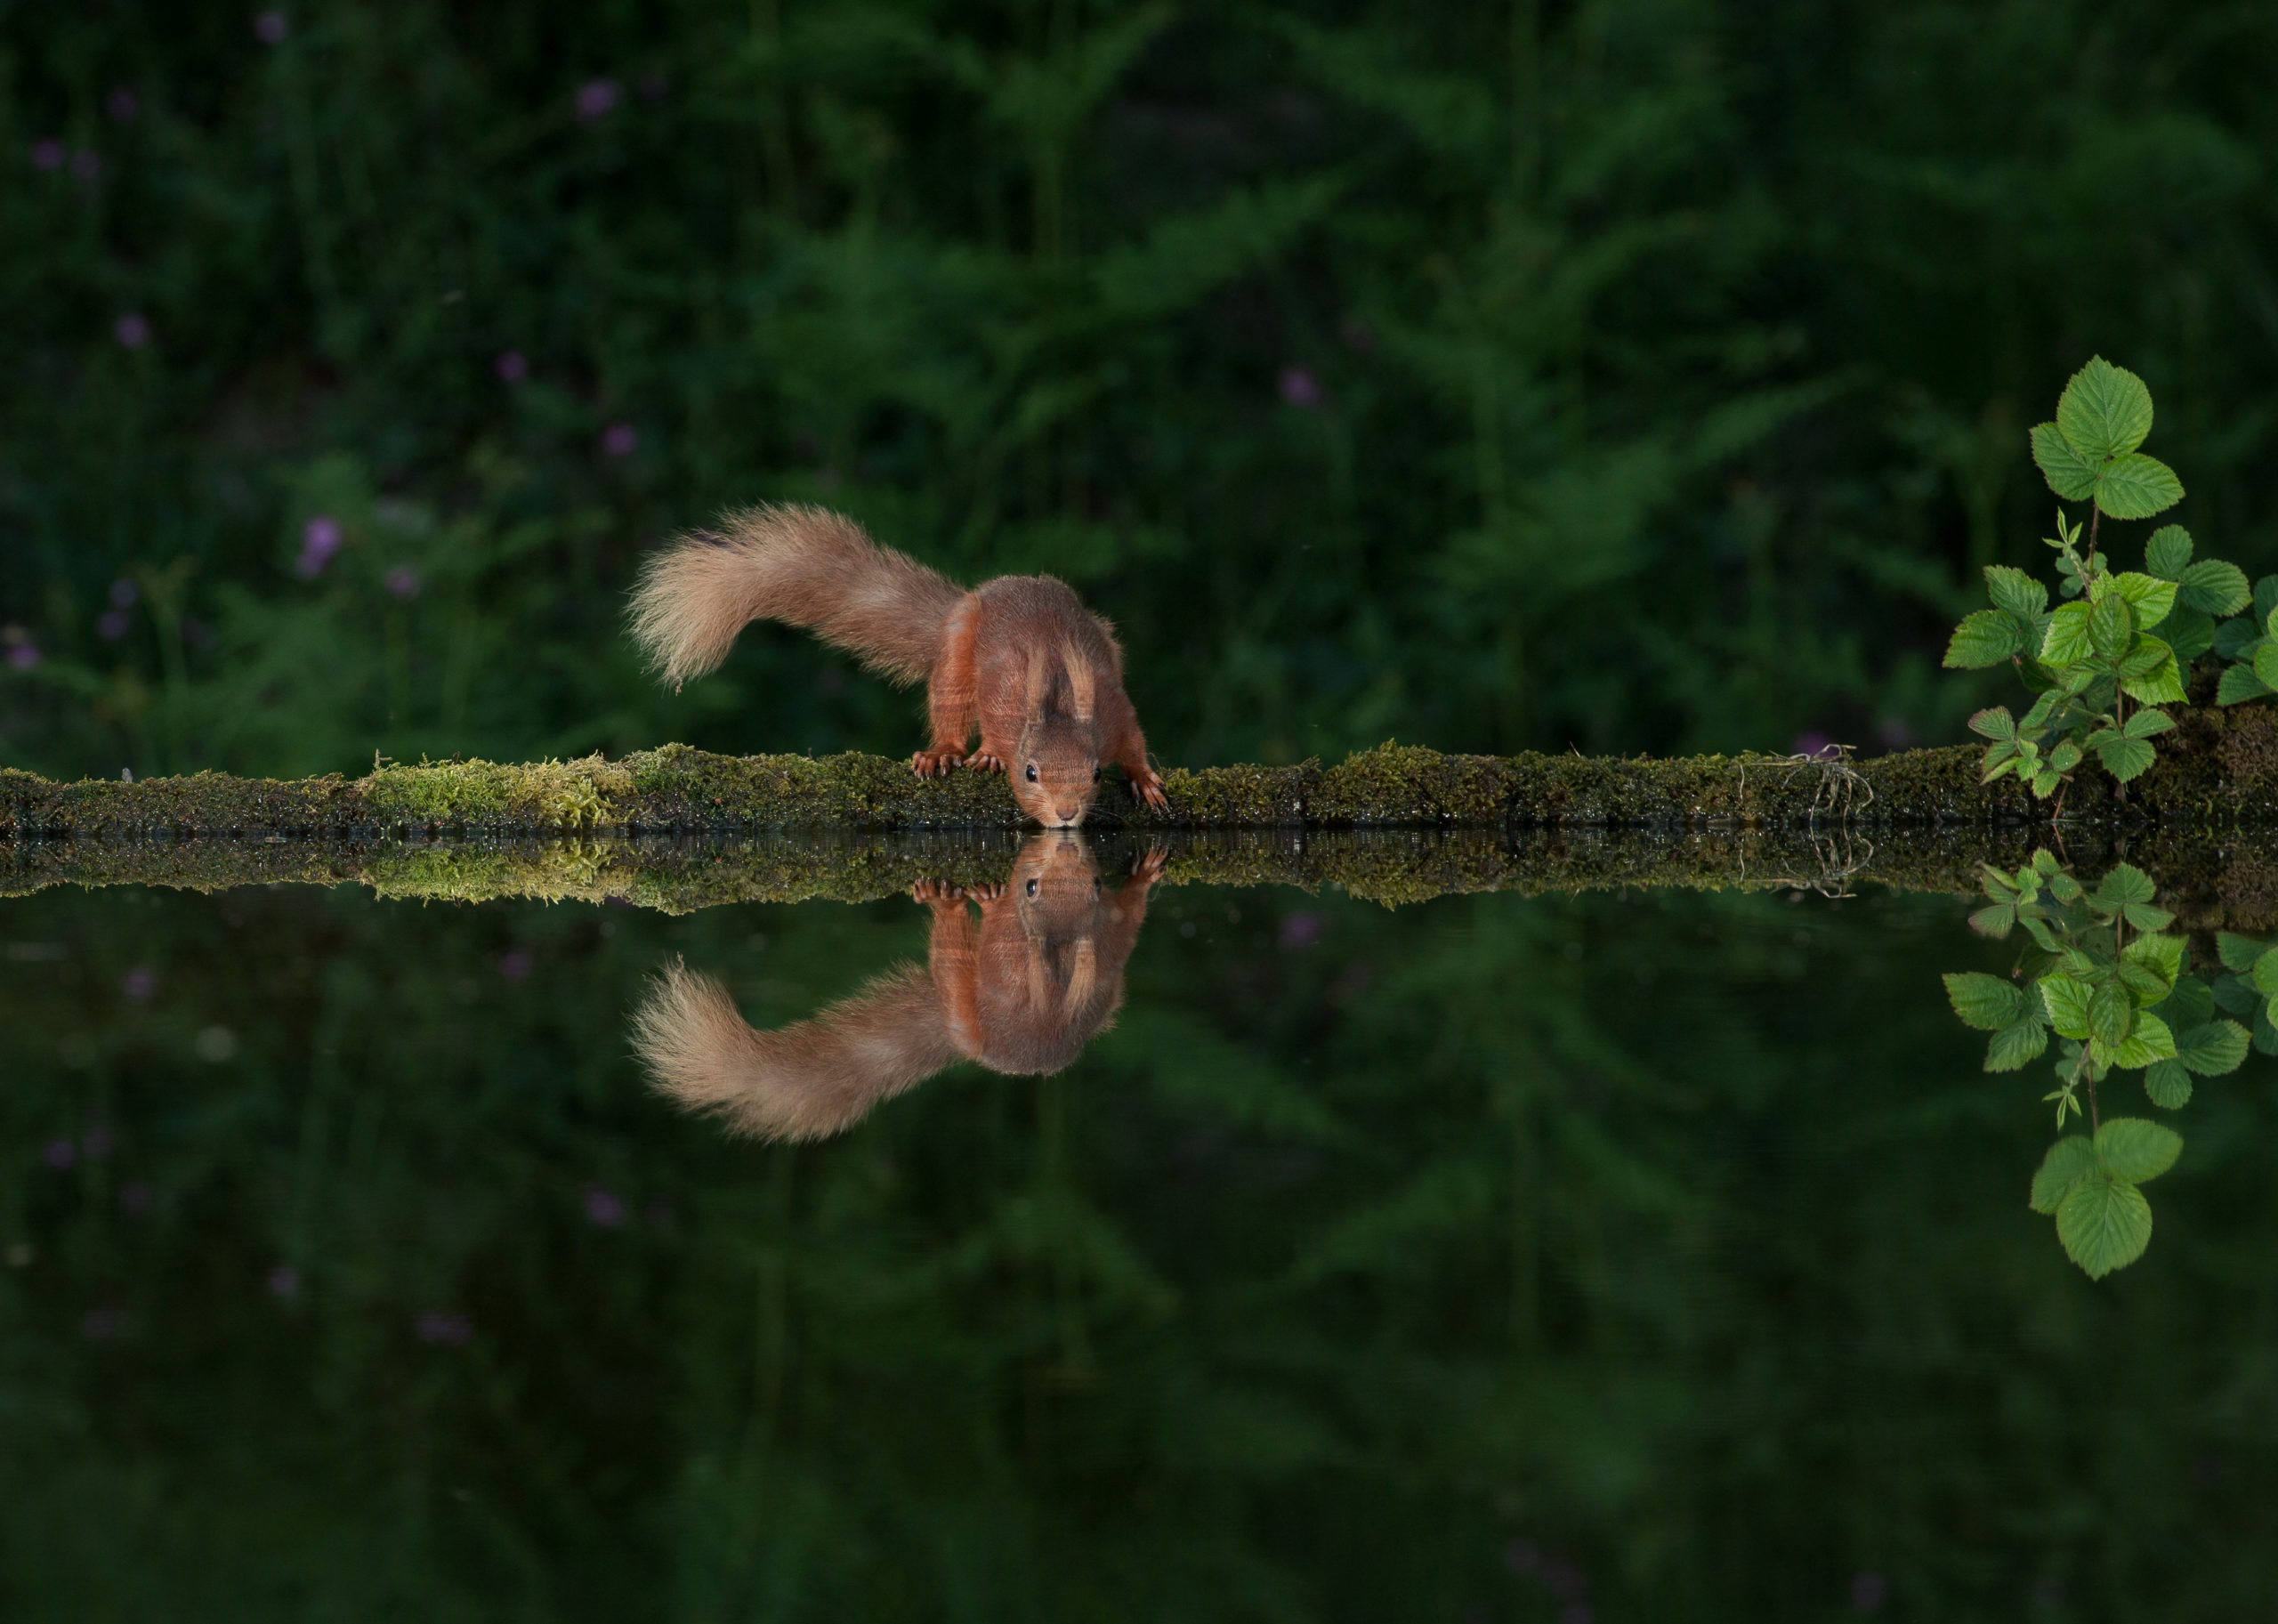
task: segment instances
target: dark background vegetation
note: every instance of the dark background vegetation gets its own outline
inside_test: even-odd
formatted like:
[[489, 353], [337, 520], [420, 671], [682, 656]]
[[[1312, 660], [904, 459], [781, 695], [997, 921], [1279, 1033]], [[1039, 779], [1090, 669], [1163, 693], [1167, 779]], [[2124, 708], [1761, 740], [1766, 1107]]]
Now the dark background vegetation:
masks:
[[[2201, 546], [2259, 571], [2278, 565], [2271, 486], [2275, 13], [2262, 4], [1515, 3], [1511, 4], [593, 4], [160, 5], [0, 4], [0, 753], [49, 772], [354, 770], [374, 755], [531, 756], [685, 740], [727, 749], [907, 747], [915, 707], [793, 633], [755, 630], [726, 673], [673, 699], [643, 681], [617, 622], [641, 550], [733, 503], [799, 498], [847, 507], [891, 541], [965, 576], [1046, 568], [1067, 577], [1125, 628], [1140, 707], [1167, 762], [1302, 758], [1397, 736], [1457, 749], [1781, 747], [1815, 731], [1866, 747], [1954, 737], [1976, 691], [1935, 663], [1986, 561], [2035, 562], [2052, 503], [2024, 456], [2024, 431], [2094, 351], [2142, 372], [2161, 404], [2152, 449], [2180, 469]], [[309, 523], [330, 518], [345, 543], [311, 579], [295, 573]]]

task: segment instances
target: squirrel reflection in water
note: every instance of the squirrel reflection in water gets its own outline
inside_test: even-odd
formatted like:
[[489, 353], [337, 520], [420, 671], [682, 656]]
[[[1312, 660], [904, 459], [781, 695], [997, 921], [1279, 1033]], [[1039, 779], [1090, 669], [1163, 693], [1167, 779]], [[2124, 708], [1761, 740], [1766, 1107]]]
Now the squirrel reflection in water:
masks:
[[1110, 1024], [1122, 1000], [1125, 967], [1144, 916], [1148, 893], [1167, 865], [1163, 848], [1149, 849], [1118, 891], [1104, 892], [1092, 849], [1073, 832], [1037, 834], [1019, 850], [1009, 882], [964, 889], [926, 880], [911, 893], [933, 913], [928, 966], [901, 966], [809, 1021], [763, 1031], [747, 1024], [722, 983], [676, 961], [665, 969], [634, 1019], [634, 1046], [659, 1088], [686, 1108], [719, 1114], [732, 1132], [788, 1141], [821, 1138], [850, 1128], [874, 1106], [963, 1059], [1006, 1074], [1046, 1074], [1064, 1068]]

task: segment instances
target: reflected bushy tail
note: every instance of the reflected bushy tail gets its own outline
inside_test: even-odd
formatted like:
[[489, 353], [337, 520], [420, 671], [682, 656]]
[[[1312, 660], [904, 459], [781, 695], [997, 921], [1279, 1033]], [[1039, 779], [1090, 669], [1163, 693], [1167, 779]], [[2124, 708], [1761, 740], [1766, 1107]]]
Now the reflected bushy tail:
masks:
[[925, 968], [904, 965], [810, 1020], [775, 1030], [756, 1030], [745, 1022], [722, 983], [676, 961], [664, 968], [634, 1019], [634, 1047], [658, 1087], [687, 1109], [717, 1113], [733, 1132], [771, 1139], [805, 1140], [825, 1137], [850, 1127], [877, 1104], [948, 1066], [959, 1057], [947, 1033], [934, 984]]
[[954, 583], [904, 554], [877, 545], [851, 519], [812, 505], [761, 506], [726, 516], [721, 530], [691, 532], [646, 561], [631, 600], [630, 631], [664, 680], [675, 687], [721, 665], [744, 626], [761, 618], [812, 629], [826, 641], [856, 654], [866, 666], [901, 683], [925, 680], [933, 669], [943, 625], [965, 594]]

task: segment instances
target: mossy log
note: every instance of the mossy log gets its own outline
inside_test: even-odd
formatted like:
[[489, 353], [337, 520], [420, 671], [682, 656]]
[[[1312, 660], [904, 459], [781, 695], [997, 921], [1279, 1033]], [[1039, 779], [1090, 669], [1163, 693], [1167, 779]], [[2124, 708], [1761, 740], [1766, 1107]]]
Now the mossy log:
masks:
[[[901, 761], [861, 755], [725, 756], [675, 745], [621, 758], [516, 765], [474, 762], [382, 766], [362, 779], [245, 780], [211, 772], [132, 782], [54, 783], [19, 771], [0, 770], [0, 837], [498, 836], [1017, 828], [1023, 823], [1002, 777], [960, 771], [944, 780], [919, 780]], [[1459, 755], [1390, 743], [1331, 765], [1232, 766], [1167, 772], [1168, 812], [1139, 807], [1111, 780], [1094, 821], [1130, 829], [1496, 828], [1703, 829], [2027, 826], [2048, 819], [2013, 780], [1981, 785], [1975, 747], [1904, 751], [1855, 764], [1750, 754], [1660, 759]], [[2155, 767], [2129, 788], [2124, 806], [2102, 778], [2086, 773], [2066, 798], [2067, 824], [2257, 825], [2278, 813], [2278, 708], [2184, 711]]]

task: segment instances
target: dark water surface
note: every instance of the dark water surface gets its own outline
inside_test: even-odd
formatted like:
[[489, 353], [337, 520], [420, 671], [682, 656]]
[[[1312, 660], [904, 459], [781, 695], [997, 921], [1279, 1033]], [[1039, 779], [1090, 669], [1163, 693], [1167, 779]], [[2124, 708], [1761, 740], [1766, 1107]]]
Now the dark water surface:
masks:
[[[2015, 948], [1971, 936], [1959, 897], [1759, 892], [1446, 896], [1393, 911], [1335, 892], [1154, 885], [1103, 877], [1065, 852], [1023, 860], [992, 899], [717, 906], [675, 917], [622, 905], [379, 901], [358, 887], [53, 890], [0, 901], [5, 1091], [0, 1091], [0, 1611], [20, 1619], [1310, 1620], [2229, 1619], [2263, 1615], [2278, 1585], [2278, 1207], [2270, 1058], [2199, 1087], [2144, 1259], [2091, 1283], [2024, 1200], [2051, 1130], [2043, 1068], [1993, 1078], [1940, 990], [1942, 971], [2010, 971]], [[831, 1132], [804, 1144], [737, 1138], [655, 1091], [634, 1055], [634, 1014], [675, 961], [771, 1030], [860, 992], [830, 1030], [763, 1041], [656, 1024], [695, 1075], [771, 1079], [745, 1124]]]

